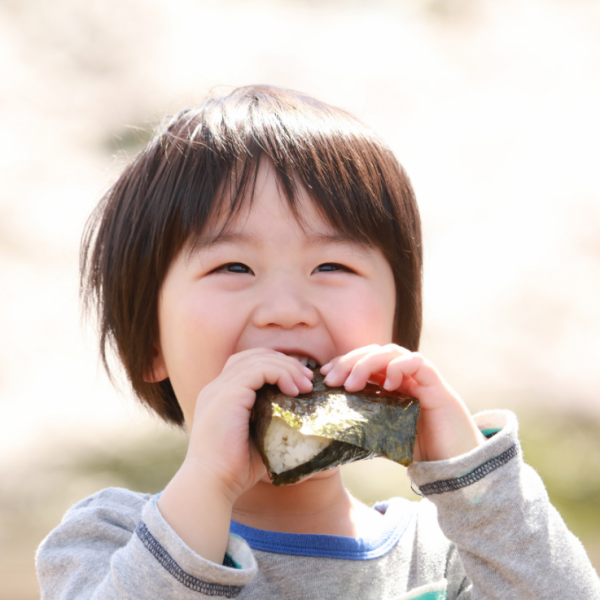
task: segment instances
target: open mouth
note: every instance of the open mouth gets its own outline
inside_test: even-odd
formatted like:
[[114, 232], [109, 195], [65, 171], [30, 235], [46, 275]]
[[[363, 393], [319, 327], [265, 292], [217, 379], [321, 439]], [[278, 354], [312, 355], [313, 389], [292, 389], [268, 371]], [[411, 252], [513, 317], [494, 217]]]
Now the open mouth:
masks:
[[295, 358], [305, 366], [309, 368], [314, 369], [320, 366], [314, 359], [305, 356], [294, 354], [288, 354], [288, 356]]

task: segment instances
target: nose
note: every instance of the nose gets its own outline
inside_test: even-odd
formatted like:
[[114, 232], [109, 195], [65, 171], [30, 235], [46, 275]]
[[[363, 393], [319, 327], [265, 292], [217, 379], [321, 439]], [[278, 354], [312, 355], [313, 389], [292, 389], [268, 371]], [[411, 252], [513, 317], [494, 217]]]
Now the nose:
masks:
[[271, 327], [278, 327], [284, 329], [292, 329], [296, 327], [314, 327], [318, 322], [319, 314], [309, 290], [309, 284], [295, 280], [290, 274], [283, 273], [273, 277], [261, 287], [260, 297], [253, 314], [253, 321], [255, 326], [260, 328]]

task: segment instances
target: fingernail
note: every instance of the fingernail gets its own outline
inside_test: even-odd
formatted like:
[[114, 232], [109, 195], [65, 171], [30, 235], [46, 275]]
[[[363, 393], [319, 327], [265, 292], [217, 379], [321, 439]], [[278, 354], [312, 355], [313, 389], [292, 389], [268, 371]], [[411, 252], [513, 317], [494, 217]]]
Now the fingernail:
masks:
[[350, 375], [346, 380], [344, 384], [344, 387], [348, 388], [348, 386], [352, 387], [356, 383], [356, 379], [354, 375], [355, 374], [350, 374]]
[[329, 370], [330, 370], [332, 362], [328, 362], [328, 363], [322, 366], [320, 370], [321, 373], [325, 375]]
[[383, 384], [384, 389], [389, 390], [391, 389], [392, 385], [389, 379], [386, 378]]

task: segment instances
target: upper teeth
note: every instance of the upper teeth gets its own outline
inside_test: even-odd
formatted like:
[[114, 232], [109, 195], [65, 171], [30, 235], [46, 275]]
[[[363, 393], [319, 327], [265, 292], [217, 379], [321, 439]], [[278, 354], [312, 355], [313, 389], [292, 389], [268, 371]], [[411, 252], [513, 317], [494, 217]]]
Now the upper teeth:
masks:
[[294, 355], [288, 355], [290, 356], [297, 359], [298, 360], [305, 366], [309, 367], [310, 368], [316, 368], [318, 363], [314, 360], [310, 358], [304, 356]]

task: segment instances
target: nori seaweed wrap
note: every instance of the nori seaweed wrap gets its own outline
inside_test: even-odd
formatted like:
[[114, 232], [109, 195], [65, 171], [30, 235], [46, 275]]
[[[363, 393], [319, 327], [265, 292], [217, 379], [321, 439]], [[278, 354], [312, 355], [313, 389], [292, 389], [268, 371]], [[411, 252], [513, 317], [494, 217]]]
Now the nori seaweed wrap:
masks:
[[[353, 461], [380, 456], [386, 457], [405, 466], [409, 465], [412, 461], [420, 404], [418, 400], [396, 392], [389, 392], [380, 387], [368, 384], [363, 391], [350, 393], [342, 387], [330, 387], [325, 384], [323, 375], [316, 369], [313, 380], [313, 392], [292, 397], [282, 394], [276, 385], [265, 385], [258, 391], [250, 422], [251, 436], [267, 468], [270, 477], [275, 485], [293, 484], [308, 475]], [[293, 452], [294, 440], [306, 441], [312, 449], [313, 456], [304, 462], [301, 454], [287, 465], [283, 462], [276, 465], [272, 449], [274, 436], [282, 433]]]

